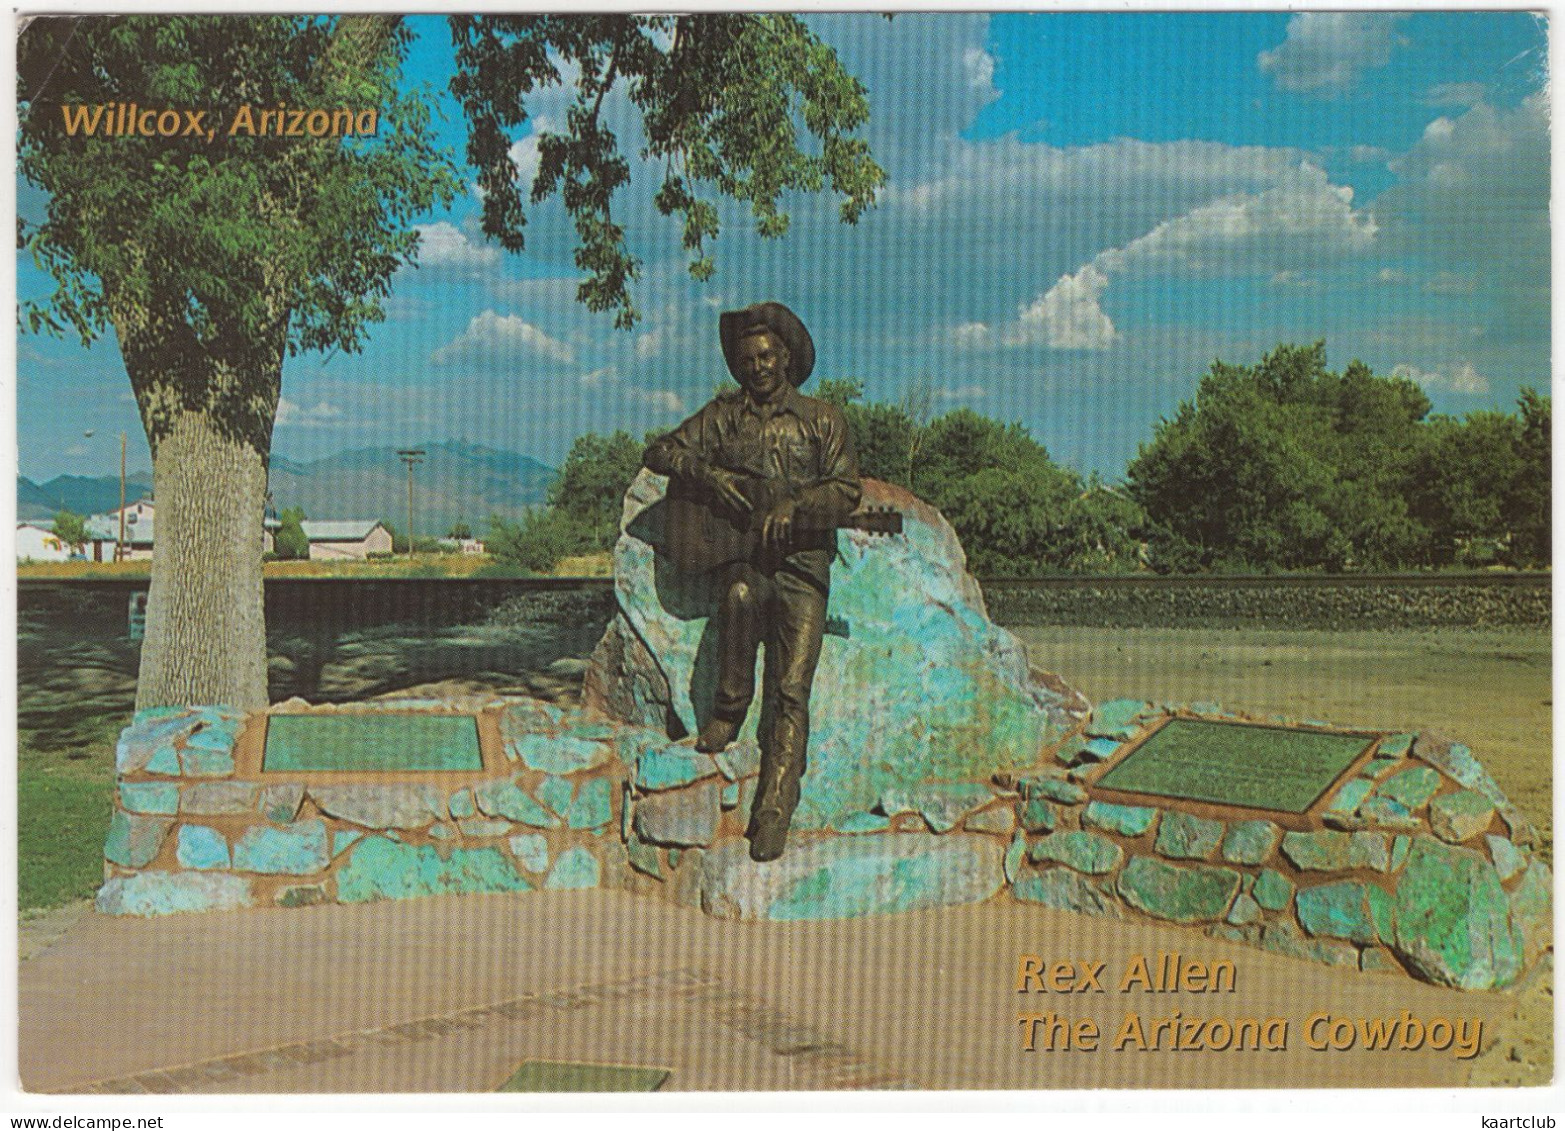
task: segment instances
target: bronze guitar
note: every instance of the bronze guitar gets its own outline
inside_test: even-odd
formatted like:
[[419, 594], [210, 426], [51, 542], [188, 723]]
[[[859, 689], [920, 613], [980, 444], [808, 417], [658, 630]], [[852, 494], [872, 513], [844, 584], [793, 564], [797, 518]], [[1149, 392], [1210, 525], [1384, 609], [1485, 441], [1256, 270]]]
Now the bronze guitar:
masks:
[[[761, 547], [761, 528], [767, 514], [786, 496], [786, 486], [777, 480], [745, 476], [738, 483], [751, 508], [745, 515], [712, 500], [701, 487], [673, 479], [668, 487], [664, 549], [679, 570], [703, 572], [739, 561], [751, 560]], [[890, 507], [870, 507], [851, 513], [839, 526], [879, 534], [900, 534], [903, 529], [903, 514]], [[795, 534], [784, 548], [783, 553], [812, 548], [833, 549], [833, 528], [821, 529], [802, 524], [795, 518]]]

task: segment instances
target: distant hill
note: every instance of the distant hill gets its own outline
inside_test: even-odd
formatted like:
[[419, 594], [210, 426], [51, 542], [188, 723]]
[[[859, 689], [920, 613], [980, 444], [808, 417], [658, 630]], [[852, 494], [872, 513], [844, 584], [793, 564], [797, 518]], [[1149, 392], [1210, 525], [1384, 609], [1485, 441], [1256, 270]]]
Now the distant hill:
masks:
[[[19, 520], [52, 519], [61, 508], [85, 515], [107, 512], [118, 508], [120, 500], [120, 483], [118, 475], [94, 477], [60, 475], [40, 485], [25, 477], [18, 476], [17, 515]], [[152, 479], [149, 472], [134, 473], [127, 479], [126, 500], [131, 503], [152, 492]]]
[[[544, 502], [556, 470], [528, 456], [456, 441], [423, 445], [427, 454], [414, 470], [414, 522], [419, 535], [444, 535], [460, 518], [481, 538], [486, 531], [491, 513], [514, 520]], [[274, 454], [271, 461], [270, 486], [275, 508], [301, 507], [309, 519], [324, 520], [365, 518], [389, 521], [400, 530], [407, 524], [407, 470], [393, 447], [348, 450], [307, 463]], [[88, 477], [61, 475], [41, 485], [18, 476], [18, 519], [51, 519], [62, 506], [83, 515], [108, 512], [119, 505], [119, 476]], [[127, 500], [132, 501], [152, 493], [150, 473], [137, 473], [127, 481]]]
[[[555, 470], [528, 456], [469, 443], [454, 441], [422, 445], [426, 457], [414, 467], [414, 522], [418, 535], [444, 535], [458, 519], [466, 521], [477, 535], [483, 536], [491, 513], [515, 520], [544, 501]], [[320, 520], [367, 518], [389, 521], [400, 530], [407, 525], [407, 469], [393, 447], [355, 449], [305, 463], [274, 454], [269, 481], [276, 510], [301, 506], [308, 518]]]

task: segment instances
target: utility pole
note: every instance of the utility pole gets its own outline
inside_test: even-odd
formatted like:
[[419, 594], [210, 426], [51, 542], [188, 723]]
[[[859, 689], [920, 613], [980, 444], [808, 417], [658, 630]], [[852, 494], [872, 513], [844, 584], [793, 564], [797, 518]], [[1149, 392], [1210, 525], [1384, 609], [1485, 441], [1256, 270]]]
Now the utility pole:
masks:
[[121, 441], [120, 498], [118, 541], [116, 545], [115, 562], [122, 560], [124, 551], [126, 518], [125, 514], [126, 504], [126, 455], [127, 435], [123, 430], [120, 435]]
[[408, 475], [407, 523], [408, 531], [408, 555], [410, 562], [414, 554], [415, 538], [413, 520], [414, 509], [413, 498], [413, 469], [416, 463], [421, 462], [426, 453], [424, 449], [404, 449], [397, 452], [398, 457], [407, 465]]

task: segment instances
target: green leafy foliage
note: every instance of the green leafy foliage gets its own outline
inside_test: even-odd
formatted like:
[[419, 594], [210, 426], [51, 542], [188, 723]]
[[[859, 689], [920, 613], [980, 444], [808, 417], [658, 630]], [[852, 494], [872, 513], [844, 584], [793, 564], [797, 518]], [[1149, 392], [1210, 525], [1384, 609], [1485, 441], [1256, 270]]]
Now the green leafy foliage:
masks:
[[[454, 16], [450, 20], [459, 70], [452, 84], [469, 124], [468, 160], [478, 170], [483, 232], [511, 251], [524, 247], [524, 192], [534, 205], [558, 193], [577, 231], [576, 265], [586, 274], [577, 296], [591, 311], [615, 311], [616, 324], [627, 329], [639, 318], [629, 289], [640, 268], [612, 211], [613, 195], [631, 179], [620, 140], [604, 121], [603, 100], [620, 81], [640, 116], [645, 145], [641, 156], [663, 162], [664, 177], [652, 200], [662, 215], [678, 218], [692, 276], [703, 281], [715, 272], [705, 245], [721, 231], [716, 197], [747, 205], [762, 237], [785, 234], [790, 220], [779, 204], [786, 193], [831, 191], [841, 197], [840, 218], [854, 224], [886, 179], [863, 140], [850, 136], [869, 116], [863, 87], [798, 17], [779, 13], [702, 14], [674, 16], [594, 15]], [[514, 133], [528, 118], [526, 100], [534, 91], [563, 81], [574, 74], [574, 97], [562, 128], [538, 135], [539, 168], [531, 186], [519, 186], [510, 153]], [[800, 123], [819, 147], [801, 145]]]
[[291, 507], [283, 510], [280, 515], [280, 525], [274, 537], [274, 555], [279, 560], [304, 560], [309, 558], [309, 541], [301, 526], [306, 516], [301, 508]]
[[549, 506], [533, 512], [515, 524], [492, 516], [486, 547], [498, 561], [539, 573], [551, 569], [561, 558], [610, 550], [616, 541], [625, 491], [641, 468], [643, 446], [622, 430], [609, 435], [586, 433], [576, 439], [549, 491]]
[[[1501, 559], [1546, 561], [1546, 522], [1543, 556], [1536, 555], [1537, 524], [1517, 534], [1536, 509], [1540, 467], [1547, 467], [1547, 401], [1523, 395], [1523, 419], [1494, 412], [1473, 413], [1464, 419], [1429, 417], [1430, 401], [1415, 384], [1399, 377], [1378, 377], [1357, 360], [1339, 374], [1326, 370], [1324, 342], [1305, 347], [1282, 345], [1253, 367], [1216, 363], [1200, 383], [1195, 400], [1182, 404], [1173, 419], [1162, 421], [1126, 471], [1131, 495], [1144, 507], [1152, 525], [1150, 552], [1155, 569], [1175, 572], [1273, 570], [1381, 570], [1423, 565], [1484, 565]], [[1533, 412], [1531, 447], [1526, 440], [1528, 411]]]
[[63, 544], [75, 552], [81, 552], [90, 538], [85, 517], [67, 509], [62, 509], [56, 513], [53, 522], [53, 531]]

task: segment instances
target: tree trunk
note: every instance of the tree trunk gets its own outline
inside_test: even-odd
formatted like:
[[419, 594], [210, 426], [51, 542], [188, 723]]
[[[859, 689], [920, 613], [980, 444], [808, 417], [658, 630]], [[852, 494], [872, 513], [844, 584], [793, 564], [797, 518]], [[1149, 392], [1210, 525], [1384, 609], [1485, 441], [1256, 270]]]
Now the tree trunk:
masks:
[[245, 439], [224, 434], [209, 413], [186, 410], [176, 414], [154, 447], [155, 540], [151, 582], [136, 699], [137, 710], [158, 706], [224, 704], [252, 711], [267, 705], [267, 662], [262, 571], [263, 525], [267, 474], [263, 453]]

